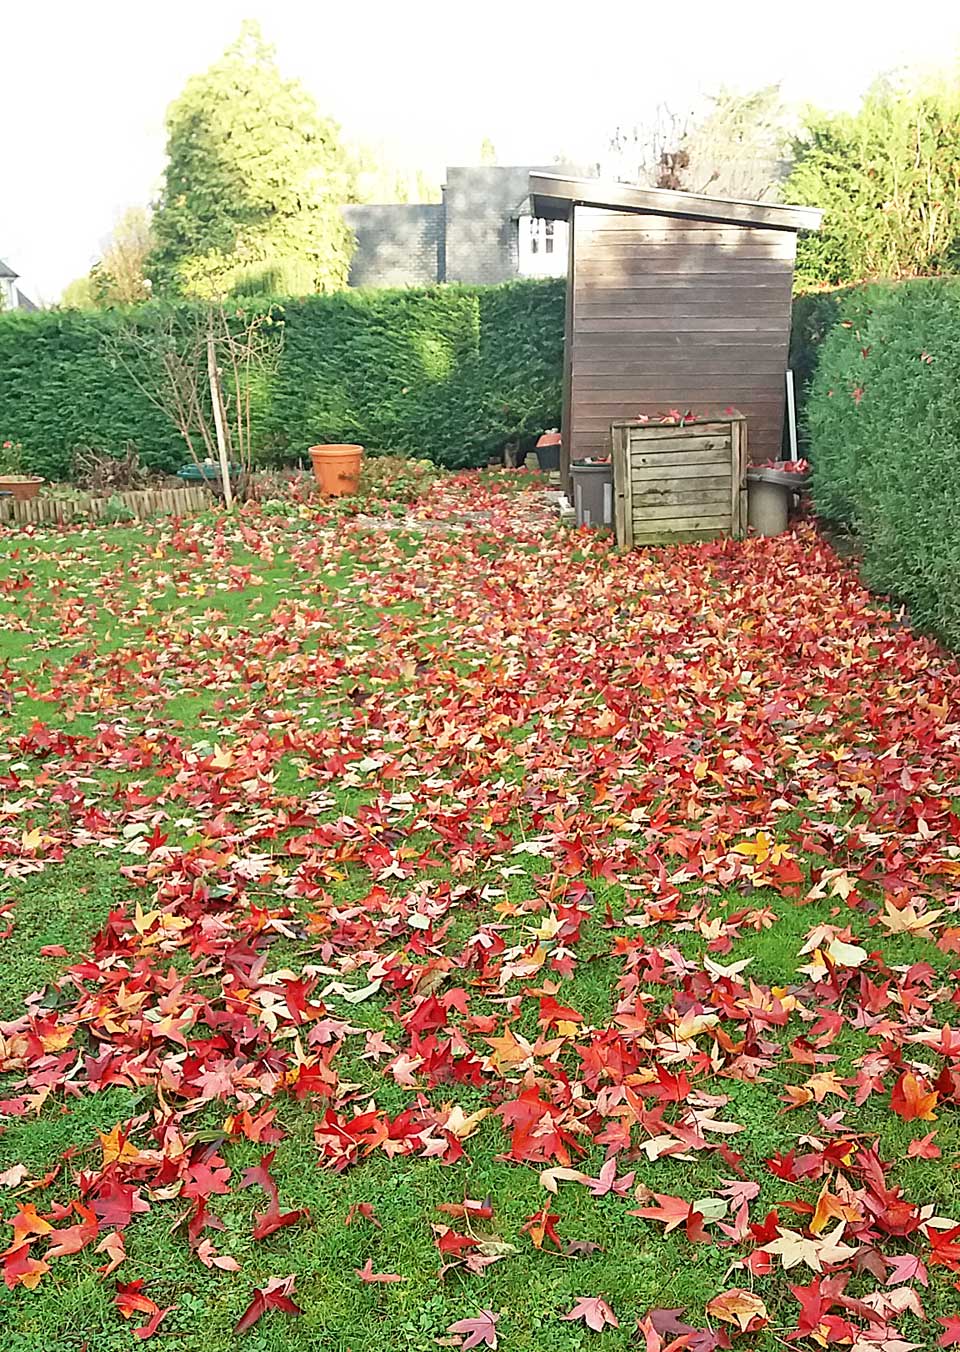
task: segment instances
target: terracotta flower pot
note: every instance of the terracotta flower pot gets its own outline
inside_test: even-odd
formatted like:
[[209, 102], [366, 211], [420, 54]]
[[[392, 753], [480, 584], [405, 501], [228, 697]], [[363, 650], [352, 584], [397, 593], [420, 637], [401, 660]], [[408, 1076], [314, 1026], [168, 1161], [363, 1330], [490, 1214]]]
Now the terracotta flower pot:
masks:
[[309, 451], [315, 476], [321, 492], [327, 496], [341, 496], [355, 493], [358, 488], [362, 450], [362, 446], [350, 444], [327, 444], [312, 446]]
[[44, 481], [42, 477], [36, 476], [12, 475], [0, 475], [0, 495], [8, 494], [18, 501], [26, 501], [36, 498]]

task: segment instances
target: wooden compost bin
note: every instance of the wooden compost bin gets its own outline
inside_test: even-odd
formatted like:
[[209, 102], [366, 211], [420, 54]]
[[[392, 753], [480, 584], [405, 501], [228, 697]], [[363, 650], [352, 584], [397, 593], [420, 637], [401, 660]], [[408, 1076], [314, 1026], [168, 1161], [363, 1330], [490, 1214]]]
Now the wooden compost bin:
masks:
[[706, 415], [679, 425], [636, 421], [614, 422], [611, 426], [612, 455], [614, 474], [614, 523], [617, 541], [621, 548], [683, 540], [699, 540], [727, 536], [742, 538], [746, 529], [747, 426], [743, 414]]

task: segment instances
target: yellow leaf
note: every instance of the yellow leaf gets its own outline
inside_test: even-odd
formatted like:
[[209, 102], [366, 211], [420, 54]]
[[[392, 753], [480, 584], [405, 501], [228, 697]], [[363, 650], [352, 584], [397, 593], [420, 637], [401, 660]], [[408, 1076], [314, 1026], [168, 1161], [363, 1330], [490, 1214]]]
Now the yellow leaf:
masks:
[[758, 1331], [768, 1323], [768, 1312], [762, 1299], [753, 1293], [739, 1288], [733, 1288], [712, 1299], [706, 1306], [706, 1312], [717, 1320], [736, 1326], [741, 1332]]
[[465, 1114], [460, 1105], [454, 1105], [450, 1111], [443, 1125], [444, 1129], [454, 1135], [460, 1140], [465, 1140], [474, 1134], [483, 1120], [488, 1116], [492, 1109], [487, 1108], [481, 1109], [471, 1114]]
[[771, 851], [772, 839], [767, 832], [760, 830], [753, 839], [737, 843], [734, 847], [735, 852], [748, 857], [753, 856], [756, 863], [763, 863], [769, 858]]
[[136, 1147], [130, 1144], [124, 1136], [118, 1123], [107, 1133], [98, 1133], [103, 1151], [103, 1168], [116, 1161], [123, 1163], [135, 1161], [139, 1158], [140, 1152]]
[[943, 913], [942, 909], [919, 914], [912, 903], [902, 908], [895, 908], [888, 897], [885, 902], [885, 912], [878, 917], [879, 922], [892, 934], [899, 933], [923, 934], [936, 922]]
[[868, 958], [866, 950], [859, 946], [843, 942], [834, 938], [827, 947], [826, 952], [835, 965], [848, 968], [856, 968], [862, 965]]

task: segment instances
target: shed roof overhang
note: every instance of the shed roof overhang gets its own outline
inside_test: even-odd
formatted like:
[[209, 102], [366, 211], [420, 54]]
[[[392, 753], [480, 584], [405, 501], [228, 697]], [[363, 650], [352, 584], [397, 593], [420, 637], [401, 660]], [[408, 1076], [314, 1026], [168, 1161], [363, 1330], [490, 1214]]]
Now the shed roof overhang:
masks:
[[820, 228], [823, 212], [816, 208], [714, 198], [698, 194], [643, 187], [602, 180], [530, 174], [530, 197], [534, 216], [564, 220], [569, 217], [574, 205], [586, 205], [613, 210], [701, 219], [753, 227], [812, 232]]

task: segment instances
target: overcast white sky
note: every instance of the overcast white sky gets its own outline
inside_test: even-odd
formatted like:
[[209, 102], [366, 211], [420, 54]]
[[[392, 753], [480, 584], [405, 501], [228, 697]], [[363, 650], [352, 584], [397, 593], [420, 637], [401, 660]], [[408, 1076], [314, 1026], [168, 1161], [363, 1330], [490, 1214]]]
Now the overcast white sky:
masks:
[[439, 177], [445, 164], [476, 162], [483, 137], [493, 140], [500, 163], [549, 162], [557, 153], [596, 160], [617, 123], [635, 123], [662, 99], [679, 108], [724, 82], [744, 90], [780, 80], [789, 101], [851, 107], [876, 74], [905, 64], [948, 62], [960, 46], [960, 4], [955, 0], [927, 0], [910, 22], [902, 0], [804, 0], [791, 6], [771, 0], [683, 0], [673, 4], [643, 0], [538, 0], [487, 0], [467, 6], [454, 0], [334, 0], [171, 0], [149, 5], [133, 0], [9, 0], [0, 7], [0, 146], [0, 255], [21, 273], [23, 290], [50, 301], [96, 258], [99, 242], [125, 207], [151, 201], [163, 166], [164, 111], [190, 74], [206, 67], [233, 40], [243, 17], [258, 17], [287, 74], [299, 76], [351, 139], [388, 142], [401, 162], [421, 164]]

